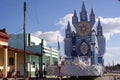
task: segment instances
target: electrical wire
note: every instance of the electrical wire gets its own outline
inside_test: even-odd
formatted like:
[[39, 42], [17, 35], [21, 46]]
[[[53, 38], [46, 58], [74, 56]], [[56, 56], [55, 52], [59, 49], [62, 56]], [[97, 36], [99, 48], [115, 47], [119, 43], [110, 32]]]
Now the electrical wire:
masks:
[[[36, 0], [32, 0], [34, 1], [30, 4], [27, 4], [30, 6], [27, 6], [27, 19], [31, 21], [29, 22], [32, 22], [32, 24], [34, 19], [34, 28], [37, 30], [40, 30], [40, 22], [39, 24], [40, 20], [39, 22], [39, 17], [37, 9], [37, 4]], [[33, 10], [32, 11], [32, 12], [29, 11]], [[32, 6], [34, 7], [31, 7]], [[31, 17], [31, 15], [32, 15], [32, 16]], [[35, 25], [36, 25], [36, 26], [35, 27]]]
[[23, 31], [23, 30], [22, 26], [21, 28], [10, 34], [15, 34], [19, 33]]
[[36, 20], [38, 26], [39, 28], [40, 24], [39, 22], [41, 21], [39, 21], [37, 9], [36, 0], [34, 0], [34, 7]]

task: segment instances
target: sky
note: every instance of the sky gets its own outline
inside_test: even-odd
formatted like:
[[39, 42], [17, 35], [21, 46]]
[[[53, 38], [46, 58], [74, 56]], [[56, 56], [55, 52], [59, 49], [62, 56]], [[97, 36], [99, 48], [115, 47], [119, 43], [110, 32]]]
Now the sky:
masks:
[[[71, 20], [74, 10], [78, 11], [77, 12], [78, 18], [80, 13], [83, 0], [26, 0], [27, 4], [26, 21], [26, 31], [27, 33], [31, 33], [35, 36], [45, 39], [47, 41], [47, 45], [52, 47], [55, 48], [57, 47], [57, 36], [59, 36], [59, 38], [61, 49], [61, 55], [64, 55], [64, 49], [63, 42], [65, 34], [65, 29], [68, 21], [72, 22], [71, 21]], [[96, 21], [100, 18], [103, 29], [104, 35], [106, 39], [106, 51], [104, 57], [105, 61], [105, 65], [113, 65], [113, 61], [115, 65], [116, 64], [120, 63], [120, 39], [120, 9], [119, 11], [120, 6], [120, 2], [117, 0], [84, 0], [86, 9], [89, 16], [91, 8], [93, 8], [96, 17]], [[0, 0], [0, 29], [5, 28], [6, 28], [8, 34], [15, 34], [22, 33], [23, 31], [23, 4], [24, 0]]]

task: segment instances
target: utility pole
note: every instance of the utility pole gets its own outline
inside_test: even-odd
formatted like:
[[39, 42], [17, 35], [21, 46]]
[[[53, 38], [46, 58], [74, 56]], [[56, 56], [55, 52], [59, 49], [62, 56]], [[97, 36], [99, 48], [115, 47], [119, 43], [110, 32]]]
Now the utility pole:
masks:
[[24, 21], [23, 30], [24, 42], [24, 77], [26, 77], [26, 0], [24, 0]]

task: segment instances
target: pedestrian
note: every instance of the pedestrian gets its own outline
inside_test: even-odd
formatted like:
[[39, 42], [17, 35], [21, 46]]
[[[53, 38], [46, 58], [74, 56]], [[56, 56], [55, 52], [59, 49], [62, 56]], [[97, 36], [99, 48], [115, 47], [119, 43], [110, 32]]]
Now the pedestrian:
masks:
[[25, 79], [23, 80], [29, 80], [28, 75], [28, 71], [26, 71], [25, 75]]
[[41, 78], [41, 71], [39, 70], [38, 69], [39, 73], [38, 77]]
[[44, 79], [46, 75], [46, 71], [44, 66], [43, 75], [44, 73]]
[[38, 79], [39, 71], [36, 67], [35, 74], [37, 79]]
[[15, 71], [14, 72], [14, 80], [18, 79], [17, 78], [17, 75]]
[[2, 72], [0, 68], [0, 78], [4, 77], [2, 76]]
[[14, 78], [15, 73], [14, 69], [12, 69], [12, 73], [11, 77]]
[[3, 78], [3, 80], [9, 80], [7, 78]]

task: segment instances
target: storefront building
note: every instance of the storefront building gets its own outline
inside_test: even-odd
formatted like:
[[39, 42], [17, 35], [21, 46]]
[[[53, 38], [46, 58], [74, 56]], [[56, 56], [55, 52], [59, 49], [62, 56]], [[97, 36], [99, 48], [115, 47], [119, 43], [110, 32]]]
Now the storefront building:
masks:
[[6, 76], [7, 76], [8, 66], [7, 67], [8, 63], [8, 50], [6, 46], [8, 46], [8, 42], [9, 36], [6, 32], [5, 29], [1, 29], [3, 30], [0, 30], [0, 72]]
[[[15, 71], [17, 74], [17, 76], [24, 76], [24, 58], [23, 60], [24, 56], [24, 52], [23, 49], [21, 49], [9, 46], [8, 43], [8, 39], [9, 41], [10, 37], [7, 33], [5, 29], [1, 29], [3, 30], [0, 30], [0, 76], [3, 75], [5, 77], [11, 77], [13, 71]], [[33, 56], [39, 59], [36, 59], [40, 61], [38, 61], [39, 63], [42, 58], [42, 54], [34, 52], [27, 50], [26, 51], [26, 65], [30, 65], [30, 64], [32, 65], [29, 67], [33, 67], [35, 65], [31, 64], [32, 63], [30, 61], [28, 56]], [[27, 66], [26, 68], [28, 72], [28, 68], [29, 69], [30, 73], [29, 71], [30, 76], [32, 74], [31, 69], [33, 68], [29, 68]], [[18, 43], [17, 45], [19, 45]], [[38, 66], [40, 66], [39, 64]]]
[[[59, 58], [59, 50], [57, 49], [55, 49], [51, 47], [47, 47], [46, 45], [46, 41], [42, 39], [36, 37], [30, 34], [26, 34], [26, 49], [29, 51], [36, 53], [38, 53], [38, 55], [42, 55], [42, 59], [37, 56], [33, 55], [32, 56], [30, 55], [26, 56], [27, 66], [27, 71], [31, 72], [31, 76], [35, 76], [35, 70], [36, 68], [42, 71], [45, 69], [46, 70], [48, 66], [53, 65], [51, 64], [57, 63], [57, 62]], [[23, 41], [23, 34], [11, 34], [10, 36], [11, 38], [9, 40], [9, 46], [16, 48], [24, 50], [22, 49], [24, 48]]]

